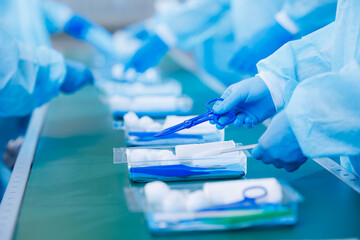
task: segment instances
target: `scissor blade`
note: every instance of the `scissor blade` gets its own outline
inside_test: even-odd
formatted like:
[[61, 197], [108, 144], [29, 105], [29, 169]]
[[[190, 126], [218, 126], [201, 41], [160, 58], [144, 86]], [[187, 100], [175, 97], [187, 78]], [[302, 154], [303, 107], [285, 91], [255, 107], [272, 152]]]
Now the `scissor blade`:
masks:
[[154, 137], [160, 137], [172, 134], [183, 129], [184, 129], [183, 123], [179, 123], [181, 124], [178, 124], [163, 130], [153, 136]]

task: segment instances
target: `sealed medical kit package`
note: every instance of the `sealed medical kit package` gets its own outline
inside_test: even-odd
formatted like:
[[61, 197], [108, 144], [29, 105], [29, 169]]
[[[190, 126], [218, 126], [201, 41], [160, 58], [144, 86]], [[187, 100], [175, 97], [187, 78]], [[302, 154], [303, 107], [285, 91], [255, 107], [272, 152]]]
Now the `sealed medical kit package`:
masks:
[[151, 232], [157, 234], [162, 234], [180, 232], [230, 230], [262, 226], [271, 226], [292, 225], [296, 223], [298, 218], [298, 203], [303, 200], [302, 196], [295, 190], [287, 184], [274, 178], [266, 178], [262, 179], [254, 179], [236, 180], [217, 182], [195, 183], [182, 184], [178, 183], [167, 184], [163, 182], [159, 181], [148, 183], [143, 187], [128, 187], [124, 189], [129, 210], [136, 212], [144, 212], [148, 227]]
[[182, 115], [189, 114], [193, 106], [193, 102], [191, 98], [185, 95], [177, 96], [139, 96], [131, 97], [116, 95], [112, 96], [109, 96], [102, 98], [102, 101], [108, 104], [115, 118], [122, 118], [126, 113], [131, 112], [135, 112], [139, 116], [162, 117], [169, 115]]
[[196, 143], [202, 143], [222, 141], [224, 140], [224, 130], [218, 130], [215, 125], [213, 125], [208, 122], [204, 122], [203, 124], [197, 125], [189, 129], [185, 129], [176, 133], [160, 137], [153, 137], [162, 130], [174, 125], [178, 124], [194, 116], [176, 116], [172, 115], [168, 116], [164, 119], [160, 119], [154, 120], [148, 116], [144, 116], [140, 118], [133, 112], [130, 112], [125, 114], [122, 122], [116, 124], [117, 128], [124, 130], [127, 145], [134, 146], [157, 145], [174, 145]]
[[177, 81], [172, 79], [164, 79], [163, 81], [154, 83], [145, 83], [140, 81], [130, 82], [121, 82], [109, 80], [95, 81], [95, 85], [101, 92], [107, 96], [115, 96], [117, 95], [130, 97], [143, 96], [180, 96], [182, 93], [182, 88], [181, 84]]
[[240, 178], [246, 175], [247, 168], [247, 157], [244, 151], [239, 151], [203, 157], [197, 155], [210, 150], [217, 150], [232, 149], [242, 144], [236, 144], [232, 141], [217, 142], [200, 144], [194, 144], [170, 146], [159, 146], [119, 148], [114, 148], [114, 163], [127, 163], [128, 167], [129, 179], [135, 182], [148, 182], [157, 180], [166, 181], [200, 180], [215, 179], [219, 179]]

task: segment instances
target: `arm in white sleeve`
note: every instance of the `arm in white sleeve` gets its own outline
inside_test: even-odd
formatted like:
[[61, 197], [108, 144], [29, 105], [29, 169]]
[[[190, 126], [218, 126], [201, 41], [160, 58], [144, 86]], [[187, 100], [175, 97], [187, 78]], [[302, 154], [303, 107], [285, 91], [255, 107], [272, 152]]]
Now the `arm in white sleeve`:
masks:
[[21, 116], [29, 114], [36, 108], [46, 103], [54, 97], [58, 95], [60, 87], [65, 79], [66, 71], [65, 62], [61, 54], [47, 47], [43, 46], [36, 49], [33, 49], [18, 42], [4, 31], [0, 30], [0, 55], [2, 56], [0, 60], [0, 117]]
[[309, 157], [313, 157], [351, 155], [356, 155], [360, 154], [360, 110], [359, 106], [360, 98], [360, 67], [359, 63], [353, 60], [339, 72], [332, 72], [319, 75], [308, 79], [298, 85], [285, 111], [288, 117], [291, 126], [304, 153]]
[[221, 30], [224, 25], [221, 20], [228, 15], [229, 24], [231, 25], [230, 10], [230, 4], [229, 0], [221, 0], [217, 1], [209, 0], [194, 0], [192, 1], [188, 1], [183, 4], [181, 8], [165, 14], [158, 16], [158, 20], [153, 30], [168, 46], [176, 46], [182, 49], [187, 50], [199, 43], [206, 40], [218, 31]]
[[264, 80], [270, 91], [277, 110], [281, 110], [289, 100], [297, 84], [303, 80], [321, 73], [323, 73], [331, 71], [332, 50], [333, 40], [333, 31], [334, 25], [333, 23], [325, 27], [296, 41], [292, 41], [286, 44], [269, 57], [260, 61], [257, 65], [259, 76]]
[[69, 7], [65, 4], [54, 1], [48, 0], [43, 2], [43, 10], [45, 18], [47, 28], [50, 33], [56, 33], [62, 31], [73, 37], [84, 41], [90, 44], [94, 47], [99, 50], [103, 53], [109, 55], [113, 55], [115, 51], [115, 47], [113, 38], [111, 33], [104, 28], [92, 22], [83, 16], [82, 16], [75, 12]]

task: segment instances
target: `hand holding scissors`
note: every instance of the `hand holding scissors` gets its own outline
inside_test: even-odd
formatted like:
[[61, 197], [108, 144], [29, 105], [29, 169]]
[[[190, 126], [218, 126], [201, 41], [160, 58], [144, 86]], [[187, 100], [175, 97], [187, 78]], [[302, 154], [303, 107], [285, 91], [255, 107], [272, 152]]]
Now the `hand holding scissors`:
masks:
[[[211, 104], [218, 101], [222, 101], [225, 100], [221, 98], [217, 98], [207, 102], [206, 107], [208, 111], [204, 114], [195, 117], [187, 120], [181, 123], [166, 129], [162, 131], [155, 135], [153, 136], [156, 137], [160, 137], [175, 133], [181, 130], [187, 129], [202, 123], [210, 120], [219, 125], [224, 127], [234, 122], [236, 118], [235, 114], [231, 112], [227, 112], [223, 114], [215, 114], [211, 107]], [[223, 123], [219, 122], [219, 118], [226, 116], [230, 119], [227, 122]]]

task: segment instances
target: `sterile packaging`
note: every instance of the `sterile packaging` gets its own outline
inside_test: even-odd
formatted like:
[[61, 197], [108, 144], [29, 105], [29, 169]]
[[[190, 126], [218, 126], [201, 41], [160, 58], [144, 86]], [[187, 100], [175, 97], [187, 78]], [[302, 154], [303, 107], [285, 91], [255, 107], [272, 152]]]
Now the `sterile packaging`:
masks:
[[114, 163], [127, 163], [130, 180], [136, 182], [148, 182], [157, 180], [166, 181], [201, 180], [215, 179], [238, 178], [246, 176], [247, 156], [243, 151], [239, 151], [212, 156], [202, 157], [197, 157], [196, 154], [210, 150], [222, 150], [241, 146], [241, 144], [236, 144], [232, 141], [225, 142], [217, 142], [201, 144], [195, 144], [171, 146], [138, 147], [120, 148], [114, 148]]
[[131, 112], [135, 112], [139, 116], [162, 117], [169, 115], [182, 115], [189, 114], [193, 106], [193, 102], [191, 98], [185, 95], [177, 96], [139, 96], [133, 97], [121, 96], [115, 95], [117, 96], [109, 96], [102, 98], [102, 101], [108, 104], [115, 118], [122, 118], [126, 113]]
[[129, 97], [144, 96], [149, 96], [153, 95], [160, 96], [180, 96], [182, 93], [182, 89], [181, 85], [178, 81], [171, 79], [166, 79], [160, 83], [149, 83], [137, 82], [139, 81], [128, 83], [130, 82], [121, 82], [105, 80], [101, 80], [95, 81], [96, 87], [104, 94], [108, 96], [115, 96], [117, 95]]
[[159, 119], [155, 120], [147, 116], [139, 118], [134, 112], [130, 112], [124, 115], [124, 121], [120, 122], [118, 125], [120, 129], [124, 130], [127, 145], [134, 146], [159, 145], [174, 145], [196, 143], [202, 143], [222, 141], [224, 140], [224, 130], [218, 130], [215, 125], [210, 124], [208, 121], [188, 129], [183, 130], [173, 134], [157, 138], [153, 136], [162, 130], [182, 122], [195, 116], [177, 116], [171, 115], [166, 117], [166, 119]]
[[[148, 183], [143, 187], [129, 187], [124, 189], [129, 210], [135, 212], [144, 212], [147, 222], [149, 230], [155, 234], [160, 234], [184, 232], [203, 231], [232, 230], [252, 227], [265, 226], [269, 227], [273, 226], [292, 225], [296, 223], [298, 218], [298, 205], [303, 199], [299, 193], [286, 183], [273, 178], [265, 178], [263, 179], [251, 179], [227, 181], [220, 182], [194, 183], [183, 184], [177, 183], [166, 184], [159, 181]], [[225, 185], [225, 190], [221, 187]]]

